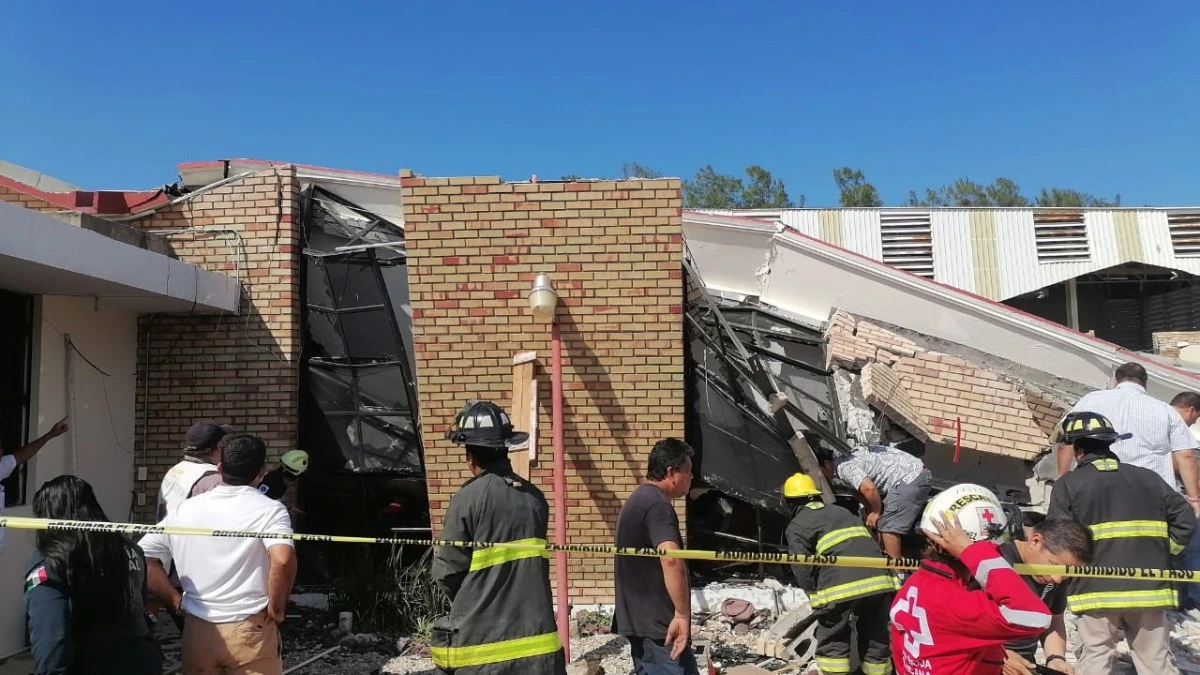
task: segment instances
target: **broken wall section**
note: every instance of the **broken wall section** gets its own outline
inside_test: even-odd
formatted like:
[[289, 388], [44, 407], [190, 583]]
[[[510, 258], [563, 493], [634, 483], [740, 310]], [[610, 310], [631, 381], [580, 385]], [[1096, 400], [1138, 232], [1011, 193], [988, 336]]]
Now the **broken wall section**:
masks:
[[[884, 441], [899, 441], [907, 435], [923, 446], [924, 458], [938, 480], [948, 483], [970, 480], [996, 486], [1000, 492], [1011, 495], [1024, 494], [1027, 465], [1049, 447], [1049, 438], [1067, 406], [1058, 396], [1009, 373], [984, 366], [957, 355], [935, 351], [867, 319], [837, 309], [826, 328], [828, 367], [857, 375], [858, 392], [874, 411], [881, 411], [893, 429], [884, 431]], [[961, 448], [957, 461], [953, 452], [961, 431]]]

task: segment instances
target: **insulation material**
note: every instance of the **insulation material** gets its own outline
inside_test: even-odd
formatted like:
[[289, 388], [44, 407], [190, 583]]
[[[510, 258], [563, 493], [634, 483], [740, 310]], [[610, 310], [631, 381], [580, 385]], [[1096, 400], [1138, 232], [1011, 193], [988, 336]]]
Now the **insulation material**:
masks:
[[874, 413], [863, 398], [859, 377], [853, 373], [845, 370], [837, 370], [833, 377], [835, 385], [837, 400], [840, 405], [848, 440], [853, 445], [880, 445], [881, 433]]

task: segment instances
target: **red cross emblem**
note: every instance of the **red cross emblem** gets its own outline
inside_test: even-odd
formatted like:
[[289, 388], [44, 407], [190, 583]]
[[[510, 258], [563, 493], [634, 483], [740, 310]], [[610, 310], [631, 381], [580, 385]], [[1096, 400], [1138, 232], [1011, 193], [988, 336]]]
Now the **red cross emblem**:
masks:
[[993, 512], [990, 508], [986, 508], [981, 511], [981, 517], [988, 525], [992, 524], [995, 517]]

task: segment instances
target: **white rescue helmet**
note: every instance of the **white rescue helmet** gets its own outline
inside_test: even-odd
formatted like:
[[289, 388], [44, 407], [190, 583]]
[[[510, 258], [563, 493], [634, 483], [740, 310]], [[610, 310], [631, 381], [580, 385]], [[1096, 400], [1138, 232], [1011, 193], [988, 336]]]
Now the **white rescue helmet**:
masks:
[[962, 483], [954, 486], [938, 494], [927, 503], [921, 521], [921, 529], [928, 533], [938, 534], [933, 518], [944, 518], [944, 513], [951, 512], [956, 515], [963, 529], [974, 542], [989, 540], [1000, 543], [1009, 540], [1008, 518], [1002, 504], [992, 491], [978, 484]]

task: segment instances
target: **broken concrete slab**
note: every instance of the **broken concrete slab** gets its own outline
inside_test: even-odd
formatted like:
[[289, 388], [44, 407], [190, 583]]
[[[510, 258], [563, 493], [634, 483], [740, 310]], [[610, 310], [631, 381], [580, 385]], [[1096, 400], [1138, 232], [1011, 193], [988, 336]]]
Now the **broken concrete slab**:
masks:
[[769, 609], [776, 615], [801, 606], [809, 606], [808, 595], [801, 589], [784, 585], [780, 591], [759, 583], [714, 583], [691, 591], [691, 607], [693, 614], [715, 614], [720, 612], [724, 603], [731, 598], [748, 601], [757, 607]]

